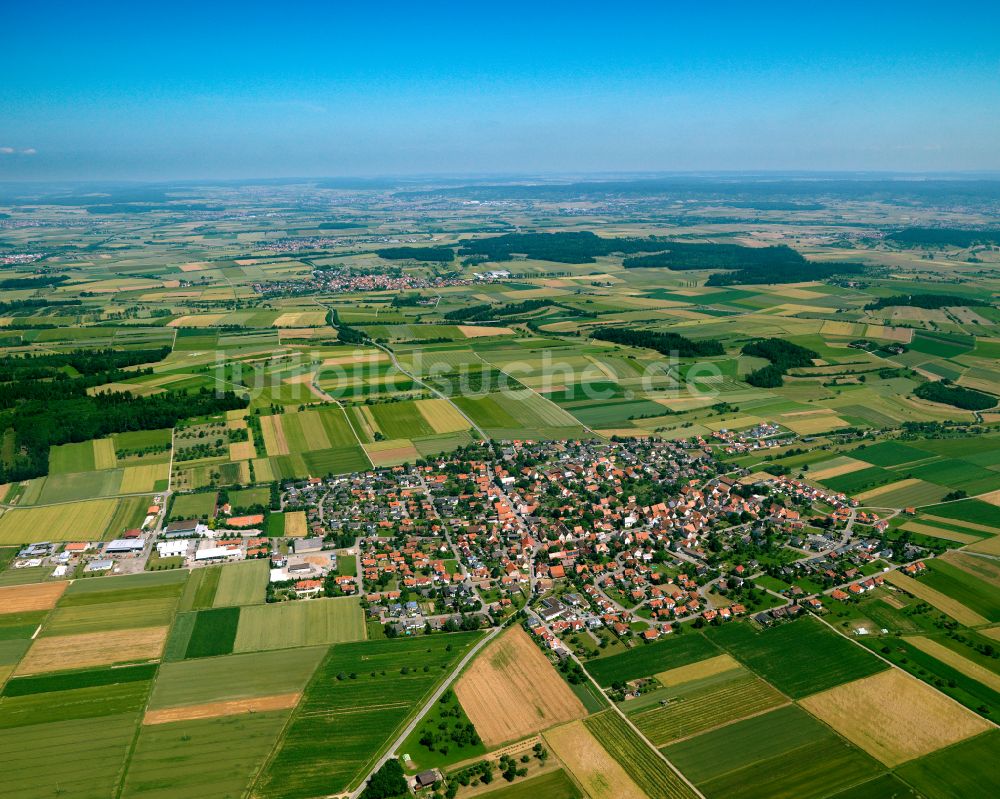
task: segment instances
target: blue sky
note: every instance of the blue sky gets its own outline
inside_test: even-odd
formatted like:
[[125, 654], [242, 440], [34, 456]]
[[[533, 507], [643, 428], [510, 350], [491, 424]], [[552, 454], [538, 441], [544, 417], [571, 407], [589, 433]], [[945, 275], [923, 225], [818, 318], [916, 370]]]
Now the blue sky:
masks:
[[251, 3], [47, 3], [8, 3], [0, 15], [0, 179], [146, 179], [408, 174], [700, 170], [999, 170], [1000, 161], [1000, 11], [995, 3], [672, 3], [507, 2], [503, 3]]

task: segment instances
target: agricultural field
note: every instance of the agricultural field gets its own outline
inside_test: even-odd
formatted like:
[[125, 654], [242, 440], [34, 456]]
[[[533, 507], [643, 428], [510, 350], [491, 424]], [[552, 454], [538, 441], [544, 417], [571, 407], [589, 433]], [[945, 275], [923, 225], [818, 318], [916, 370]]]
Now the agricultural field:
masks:
[[[457, 634], [435, 637], [334, 644], [307, 686], [284, 737], [253, 786], [252, 796], [295, 799], [344, 790], [357, 784], [420, 702], [430, 694], [449, 668], [478, 640], [479, 634]], [[324, 741], [335, 735], [338, 747], [328, 747]]]
[[[458, 768], [538, 739], [553, 751], [518, 779], [461, 787], [457, 797], [843, 799], [993, 796], [1000, 680], [995, 647], [1000, 639], [1000, 242], [995, 233], [1000, 197], [991, 180], [712, 178], [441, 180], [428, 175], [400, 180], [0, 186], [0, 342], [5, 403], [0, 428], [0, 753], [11, 766], [0, 777], [0, 797], [314, 799], [353, 792], [430, 698], [436, 699], [397, 752], [411, 776], [424, 767]], [[148, 551], [170, 521], [194, 519], [218, 529], [245, 513], [267, 514], [249, 560], [221, 565], [108, 554], [100, 545], [138, 528]], [[541, 595], [572, 601], [573, 626], [555, 636], [582, 659], [583, 672], [512, 625], [443, 683], [484, 633], [423, 633], [423, 626], [538, 612]], [[302, 538], [319, 534], [339, 556], [336, 576], [358, 577], [361, 597], [291, 598], [297, 573], [268, 583]], [[703, 587], [741, 565], [761, 588], [705, 589], [710, 603], [747, 602], [746, 618], [708, 621]], [[892, 568], [883, 587], [840, 603], [828, 597], [834, 586], [919, 559], [927, 569], [912, 578]], [[655, 614], [658, 587], [694, 574], [689, 618]], [[598, 588], [605, 575], [612, 605], [586, 611], [565, 595], [581, 591], [573, 567], [603, 565], [578, 577]], [[847, 498], [888, 520], [887, 530], [831, 517]], [[826, 608], [793, 621], [758, 614], [817, 594]], [[626, 439], [613, 459], [575, 471], [576, 452]], [[681, 444], [655, 468], [636, 456], [641, 440]], [[28, 543], [89, 543], [84, 555], [23, 553]], [[778, 476], [833, 494], [810, 506]], [[86, 564], [108, 556], [118, 576], [93, 577]], [[771, 517], [768, 502], [799, 511], [799, 520]], [[503, 492], [517, 513], [502, 517]]]
[[607, 711], [584, 719], [583, 724], [600, 744], [623, 768], [643, 793], [653, 799], [687, 799], [696, 795], [688, 782], [633, 730], [631, 726], [614, 711]]
[[581, 799], [582, 795], [580, 791], [563, 770], [559, 769], [536, 777], [529, 778], [521, 782], [494, 790], [484, 794], [491, 799], [536, 799], [541, 796], [550, 799]]
[[362, 612], [356, 598], [327, 598], [308, 601], [249, 606], [241, 609], [232, 651], [241, 652], [356, 641], [365, 639], [365, 626]]
[[711, 640], [791, 699], [798, 699], [821, 690], [873, 674], [886, 668], [885, 664], [845, 639], [815, 618], [807, 617], [757, 633], [747, 623], [731, 624], [714, 631]]
[[455, 692], [464, 710], [487, 746], [492, 747], [586, 715], [584, 706], [526, 633], [516, 625], [485, 648], [455, 685]]
[[547, 731], [544, 737], [548, 744], [592, 799], [642, 799], [647, 795], [630, 777], [621, 763], [605, 750], [582, 722], [573, 723]]
[[827, 797], [877, 776], [884, 770], [870, 757], [840, 740], [830, 729], [796, 706], [790, 705], [685, 740], [663, 749], [666, 757], [688, 777], [708, 799], [719, 797], [751, 797], [762, 799], [775, 796]]
[[896, 669], [890, 670], [810, 696], [800, 701], [800, 705], [852, 742], [888, 766], [892, 767], [992, 729], [992, 725], [914, 678]]
[[699, 634], [675, 638], [669, 638], [618, 654], [597, 658], [586, 663], [586, 670], [603, 686], [607, 686], [616, 681], [627, 681], [650, 676], [671, 669], [695, 663], [703, 659], [719, 654], [719, 650], [709, 639]]
[[[665, 689], [656, 691], [632, 702], [626, 702], [623, 707], [639, 730], [655, 745], [660, 746], [678, 738], [690, 736], [733, 720], [758, 713], [786, 702], [785, 698], [768, 684], [737, 664], [733, 668], [713, 674], [676, 683]], [[649, 706], [655, 700], [657, 705]]]
[[269, 575], [268, 563], [263, 560], [252, 560], [240, 563], [227, 565], [219, 571], [219, 577], [212, 602], [212, 606], [216, 607], [262, 603], [265, 598], [265, 590]]

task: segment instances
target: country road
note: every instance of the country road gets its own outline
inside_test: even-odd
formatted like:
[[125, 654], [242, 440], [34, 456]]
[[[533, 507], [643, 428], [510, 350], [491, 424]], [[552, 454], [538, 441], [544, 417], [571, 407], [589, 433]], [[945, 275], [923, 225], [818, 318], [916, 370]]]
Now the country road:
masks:
[[366, 786], [367, 782], [388, 760], [393, 758], [394, 754], [412, 733], [423, 718], [430, 710], [474, 656], [504, 628], [502, 626], [494, 628], [485, 636], [465, 655], [448, 676], [438, 687], [424, 705], [387, 749], [353, 792], [343, 795], [353, 799], [357, 799]]

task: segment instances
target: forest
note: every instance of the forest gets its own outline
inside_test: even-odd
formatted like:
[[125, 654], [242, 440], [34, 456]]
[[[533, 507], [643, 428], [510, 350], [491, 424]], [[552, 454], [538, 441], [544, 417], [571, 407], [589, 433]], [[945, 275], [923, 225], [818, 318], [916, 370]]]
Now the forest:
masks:
[[15, 452], [12, 458], [0, 465], [0, 482], [11, 482], [42, 476], [48, 473], [49, 447], [103, 437], [115, 433], [172, 427], [181, 419], [246, 408], [249, 400], [230, 391], [220, 394], [204, 387], [197, 393], [168, 392], [141, 398], [125, 392], [111, 392], [55, 399], [32, 399], [19, 404], [8, 417], [15, 436]]
[[818, 353], [782, 339], [768, 338], [747, 343], [741, 350], [744, 355], [762, 358], [771, 361], [769, 365], [756, 370], [747, 375], [746, 382], [759, 388], [771, 388], [783, 385], [783, 376], [792, 368], [811, 366], [813, 359], [818, 358]]
[[460, 251], [461, 255], [484, 256], [490, 261], [510, 261], [514, 254], [522, 254], [531, 259], [577, 264], [593, 263], [596, 257], [618, 252], [623, 253], [647, 252], [664, 249], [663, 240], [634, 238], [626, 239], [603, 238], [589, 231], [579, 232], [511, 234], [465, 241]]
[[549, 306], [557, 305], [550, 299], [530, 299], [520, 302], [497, 306], [486, 304], [475, 305], [454, 310], [444, 314], [444, 319], [451, 321], [461, 321], [476, 322], [528, 313]]
[[394, 247], [377, 250], [376, 254], [380, 257], [387, 260], [412, 260], [428, 262], [452, 262], [455, 257], [454, 251], [447, 247]]
[[709, 276], [705, 285], [712, 286], [778, 284], [825, 280], [836, 275], [856, 275], [864, 271], [864, 265], [859, 263], [841, 262], [822, 263], [814, 261], [804, 261], [800, 264], [789, 263], [756, 265], [731, 272], [716, 273]]
[[925, 400], [947, 404], [964, 410], [979, 411], [990, 409], [997, 405], [997, 398], [988, 394], [970, 389], [950, 384], [946, 381], [938, 382], [925, 382], [916, 387], [914, 394], [918, 397]]
[[1000, 244], [1000, 229], [973, 230], [958, 228], [939, 228], [911, 227], [889, 234], [886, 239], [906, 245], [949, 246], [965, 248], [978, 244]]
[[800, 270], [806, 262], [800, 253], [785, 245], [765, 247], [749, 247], [733, 244], [670, 242], [663, 252], [626, 258], [623, 262], [624, 268], [636, 268], [665, 267], [673, 270], [718, 269], [780, 269], [787, 266], [793, 266]]
[[698, 341], [694, 341], [676, 333], [615, 327], [601, 328], [590, 331], [590, 336], [596, 339], [624, 345], [651, 349], [665, 355], [675, 355], [679, 357], [710, 357], [724, 354], [723, 345], [718, 341], [709, 339]]
[[927, 309], [938, 309], [946, 307], [975, 307], [990, 306], [989, 302], [980, 299], [949, 294], [915, 294], [913, 295], [894, 295], [886, 297], [881, 297], [865, 306], [865, 310], [877, 310], [888, 307], [911, 307]]

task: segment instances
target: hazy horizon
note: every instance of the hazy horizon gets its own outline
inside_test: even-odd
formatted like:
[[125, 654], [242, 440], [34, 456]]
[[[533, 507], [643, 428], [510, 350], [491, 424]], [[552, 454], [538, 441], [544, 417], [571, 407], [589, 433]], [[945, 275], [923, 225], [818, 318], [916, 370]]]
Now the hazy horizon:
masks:
[[8, 8], [0, 53], [0, 180], [203, 180], [393, 176], [716, 172], [987, 172], [1000, 170], [1000, 46], [994, 34], [1000, 11], [983, 3], [885, 3], [874, 9], [854, 3], [816, 10], [781, 2], [761, 9], [731, 2], [707, 10], [643, 3], [615, 13], [592, 3], [506, 4], [501, 12], [445, 2], [417, 10], [406, 4], [383, 4], [377, 13], [306, 2], [274, 8], [256, 3], [140, 7], [108, 2], [69, 9], [43, 2]]

